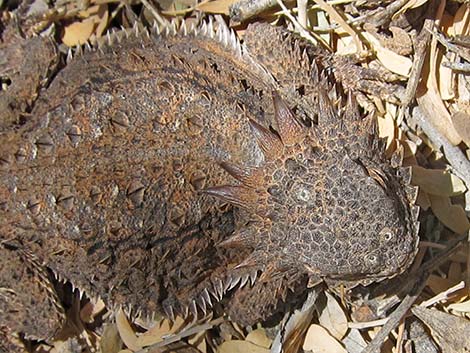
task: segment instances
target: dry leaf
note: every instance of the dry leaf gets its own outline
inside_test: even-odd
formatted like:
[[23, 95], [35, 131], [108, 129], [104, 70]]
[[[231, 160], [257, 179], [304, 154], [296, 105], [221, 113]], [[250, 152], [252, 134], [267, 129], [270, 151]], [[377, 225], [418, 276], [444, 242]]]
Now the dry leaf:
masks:
[[440, 60], [439, 68], [437, 74], [439, 89], [440, 94], [442, 99], [443, 100], [447, 101], [455, 98], [454, 78], [454, 74], [452, 69], [441, 64], [450, 61], [444, 55]]
[[71, 23], [70, 25], [64, 27], [64, 32], [62, 38], [62, 42], [69, 47], [85, 44], [92, 34], [94, 30], [95, 26], [95, 22], [94, 18], [89, 18], [83, 21]]
[[387, 140], [386, 149], [387, 151], [390, 147], [395, 137], [395, 120], [394, 120], [392, 115], [387, 111], [384, 117], [378, 117], [377, 119], [379, 131], [379, 137], [388, 139]]
[[309, 327], [303, 346], [303, 349], [307, 351], [312, 351], [315, 353], [348, 353], [345, 349], [326, 329], [319, 325], [314, 324]]
[[444, 292], [456, 284], [456, 281], [452, 281], [446, 278], [437, 275], [431, 274], [428, 278], [426, 282], [426, 286], [431, 289], [432, 293], [438, 294]]
[[251, 342], [238, 340], [230, 340], [232, 341], [227, 341], [223, 343], [218, 347], [217, 352], [220, 353], [270, 353], [269, 349], [257, 345]]
[[451, 115], [452, 122], [455, 128], [462, 139], [467, 145], [470, 145], [470, 115], [462, 111], [460, 111], [455, 113]]
[[458, 282], [461, 278], [462, 280], [462, 269], [460, 264], [456, 262], [451, 262], [450, 266], [449, 267], [447, 279], [448, 277], [450, 280]]
[[412, 308], [413, 315], [415, 315], [429, 327], [433, 336], [439, 344], [443, 353], [464, 353], [470, 351], [470, 340], [468, 339], [470, 336], [470, 321], [464, 318], [459, 317], [433, 309], [428, 309], [420, 306]]
[[272, 341], [271, 339], [267, 337], [266, 332], [262, 327], [251, 332], [246, 336], [245, 340], [253, 343], [257, 345], [262, 347], [269, 348], [271, 345]]
[[356, 53], [356, 46], [354, 41], [352, 37], [346, 33], [342, 31], [338, 33], [340, 31], [336, 30], [335, 33], [337, 34], [336, 37], [337, 41], [336, 45], [336, 49], [335, 53], [340, 56], [352, 55], [352, 54]]
[[197, 9], [203, 12], [210, 13], [218, 13], [228, 15], [229, 13], [229, 7], [234, 3], [238, 1], [239, 0], [216, 0], [214, 1], [206, 2], [202, 2], [197, 5], [196, 8]]
[[463, 208], [459, 205], [455, 205], [451, 203], [449, 197], [439, 196], [428, 194], [431, 204], [431, 208], [436, 217], [446, 226], [450, 229], [458, 234], [463, 234], [470, 229], [470, 223]]
[[84, 20], [80, 21], [74, 22], [69, 25], [65, 26], [62, 38], [62, 42], [69, 47], [84, 44], [89, 40], [96, 36], [98, 37], [102, 35], [108, 24], [108, 4], [100, 4], [88, 8], [79, 12], [78, 16]]
[[171, 325], [167, 319], [163, 319], [154, 326], [144, 333], [139, 336], [136, 341], [136, 344], [143, 347], [148, 346], [154, 344], [163, 340], [163, 336], [176, 332], [180, 328], [184, 325], [184, 320], [179, 316], [175, 318], [175, 322]]
[[93, 322], [94, 318], [101, 312], [106, 309], [106, 307], [103, 301], [104, 300], [98, 299], [97, 303], [91, 302], [86, 303], [80, 311], [80, 318], [82, 322], [89, 323]]
[[398, 16], [399, 15], [407, 11], [407, 10], [419, 7], [426, 3], [429, 0], [409, 0], [411, 1], [407, 1], [405, 5], [396, 13], [395, 13], [393, 18], [397, 18]]
[[100, 6], [101, 5], [96, 5], [88, 7], [86, 9], [79, 11], [77, 15], [81, 18], [84, 19], [91, 17], [97, 14], [99, 10]]
[[436, 91], [431, 89], [426, 91], [424, 94], [418, 93], [416, 98], [419, 105], [425, 114], [426, 117], [434, 127], [438, 129], [440, 133], [446, 137], [453, 145], [457, 145], [461, 142], [461, 138], [452, 124], [451, 117], [440, 96]]
[[193, 337], [189, 339], [188, 338], [188, 343], [192, 346], [196, 348], [202, 353], [206, 353], [207, 351], [206, 332], [207, 331], [201, 331]]
[[454, 303], [447, 306], [448, 311], [449, 310], [466, 313], [470, 313], [470, 300], [469, 300], [459, 303]]
[[307, 297], [300, 310], [295, 310], [286, 322], [282, 324], [271, 346], [271, 353], [298, 353], [304, 341], [305, 334], [311, 322], [318, 296], [321, 289], [315, 288], [309, 292]]
[[433, 195], [444, 196], [453, 196], [461, 194], [466, 191], [466, 187], [462, 180], [458, 177], [445, 170], [432, 169], [428, 169], [415, 165], [412, 168], [412, 184], [418, 186], [428, 193]]
[[[323, 28], [331, 27], [330, 17], [328, 16], [326, 12], [318, 8], [315, 8], [310, 11], [308, 16], [311, 20], [311, 23], [316, 23], [318, 27], [325, 27]], [[335, 36], [330, 32], [328, 31], [320, 32], [316, 34], [324, 41], [324, 43], [330, 44], [332, 40]], [[352, 43], [354, 43], [354, 39], [349, 35]], [[355, 50], [349, 54], [357, 53], [355, 48]], [[338, 30], [343, 28], [340, 25], [337, 29]], [[346, 35], [347, 33], [345, 30], [344, 32]], [[354, 48], [356, 46], [353, 44]]]
[[347, 350], [348, 353], [361, 353], [367, 345], [366, 341], [365, 341], [360, 332], [358, 329], [350, 329], [347, 335], [343, 338], [342, 342]]
[[99, 8], [96, 15], [96, 20], [97, 26], [94, 32], [94, 34], [98, 37], [102, 36], [107, 27], [108, 23], [109, 14], [108, 12], [108, 8], [107, 4], [101, 4]]
[[422, 190], [419, 190], [418, 192], [418, 196], [416, 200], [416, 204], [420, 206], [423, 211], [424, 211], [428, 210], [431, 206], [431, 203], [428, 194]]
[[319, 317], [319, 323], [331, 333], [336, 339], [341, 340], [347, 332], [348, 328], [348, 324], [347, 319], [342, 307], [341, 307], [333, 296], [326, 291], [325, 293], [327, 300], [326, 306], [321, 313]]
[[119, 309], [116, 315], [116, 324], [121, 338], [124, 343], [130, 350], [135, 351], [142, 349], [142, 347], [137, 342], [137, 337], [130, 325], [125, 314], [122, 309]]
[[101, 352], [111, 353], [115, 353], [121, 350], [122, 346], [122, 341], [119, 334], [116, 324], [105, 324], [104, 329], [99, 342]]
[[470, 10], [467, 4], [462, 4], [456, 12], [454, 16], [452, 25], [448, 28], [447, 34], [452, 36], [461, 35], [468, 35], [469, 33]]
[[382, 64], [386, 68], [392, 72], [398, 74], [402, 76], [408, 77], [411, 70], [412, 64], [412, 60], [406, 56], [400, 55], [391, 50], [387, 48], [383, 47], [379, 40], [371, 34], [367, 32], [363, 32], [362, 34], [368, 41], [372, 47], [375, 51], [377, 58]]
[[400, 144], [404, 147], [404, 159], [415, 156], [417, 151], [417, 145], [415, 142], [408, 140], [400, 140]]
[[437, 39], [433, 38], [431, 42], [429, 60], [425, 61], [425, 64], [423, 68], [423, 77], [418, 86], [416, 93], [416, 99], [426, 118], [433, 126], [453, 144], [456, 145], [460, 144], [461, 139], [454, 127], [451, 120], [450, 115], [440, 96], [436, 76], [438, 69], [438, 63], [439, 51], [437, 45]]
[[147, 331], [138, 337], [136, 341], [137, 344], [143, 347], [151, 345], [161, 341], [163, 336], [168, 334], [171, 332], [169, 322], [166, 320], [162, 320], [162, 322], [158, 323]]

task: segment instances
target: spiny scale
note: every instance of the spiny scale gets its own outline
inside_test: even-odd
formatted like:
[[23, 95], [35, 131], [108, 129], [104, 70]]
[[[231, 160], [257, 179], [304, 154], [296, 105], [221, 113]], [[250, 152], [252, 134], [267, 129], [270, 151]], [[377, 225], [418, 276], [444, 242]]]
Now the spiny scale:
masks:
[[286, 104], [279, 95], [277, 91], [273, 91], [273, 101], [275, 114], [277, 125], [281, 139], [284, 145], [287, 146], [293, 145], [302, 141], [307, 132], [305, 126], [298, 122], [297, 120]]

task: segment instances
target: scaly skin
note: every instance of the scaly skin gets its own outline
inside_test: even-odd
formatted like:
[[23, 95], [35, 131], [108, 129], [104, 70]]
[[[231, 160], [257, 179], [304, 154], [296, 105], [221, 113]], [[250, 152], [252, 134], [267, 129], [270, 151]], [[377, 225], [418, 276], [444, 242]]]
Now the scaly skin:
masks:
[[11, 25], [1, 34], [3, 42], [0, 41], [0, 78], [11, 83], [6, 91], [0, 91], [0, 133], [19, 123], [28, 116], [31, 107], [37, 97], [39, 91], [48, 81], [58, 62], [58, 54], [57, 49], [51, 39], [47, 39], [39, 36], [27, 39], [23, 39], [18, 34], [12, 33], [15, 25]]
[[[206, 26], [195, 36], [133, 36], [129, 39], [114, 36], [114, 43], [75, 58], [56, 78], [37, 102], [28, 122], [1, 135], [0, 210], [1, 251], [17, 269], [23, 264], [32, 269], [12, 277], [9, 271], [1, 272], [0, 285], [16, 295], [23, 310], [18, 313], [12, 303], [0, 296], [0, 325], [39, 338], [50, 338], [60, 326], [60, 311], [56, 307], [51, 275], [65, 279], [90, 295], [99, 295], [110, 305], [128, 305], [144, 315], [159, 312], [199, 315], [225, 294], [232, 317], [244, 324], [260, 321], [276, 313], [291, 288], [301, 292], [309, 278], [352, 285], [390, 278], [408, 268], [417, 249], [417, 221], [403, 188], [408, 182], [384, 159], [381, 146], [370, 120], [362, 121], [351, 97], [346, 111], [335, 110], [326, 95], [325, 78], [319, 79], [316, 66], [291, 36], [280, 48], [293, 64], [274, 67], [253, 44], [239, 56], [239, 48], [223, 27], [221, 37], [234, 44], [222, 45]], [[32, 289], [51, 299], [39, 318], [44, 324], [28, 321], [26, 315], [36, 308], [29, 295]], [[236, 186], [222, 186], [234, 183], [234, 176], [241, 183]], [[29, 277], [41, 278], [39, 287]], [[252, 287], [246, 284], [260, 277]], [[296, 110], [295, 117], [286, 103]]]

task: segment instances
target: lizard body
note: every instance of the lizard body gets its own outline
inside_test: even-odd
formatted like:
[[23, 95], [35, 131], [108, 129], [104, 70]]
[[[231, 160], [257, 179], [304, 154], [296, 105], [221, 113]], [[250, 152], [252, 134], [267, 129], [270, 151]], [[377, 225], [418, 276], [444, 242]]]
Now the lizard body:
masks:
[[[193, 30], [174, 35], [171, 27], [164, 34], [125, 32], [114, 33], [106, 43], [73, 58], [39, 97], [29, 119], [20, 126], [12, 126], [0, 136], [0, 227], [2, 264], [0, 287], [9, 289], [0, 298], [0, 325], [34, 338], [49, 338], [60, 328], [62, 315], [52, 283], [55, 278], [67, 280], [84, 293], [101, 296], [109, 305], [124, 305], [145, 316], [164, 311], [169, 316], [205, 313], [213, 303], [227, 296], [229, 313], [238, 323], [251, 324], [275, 314], [291, 288], [303, 292], [308, 281], [321, 280], [353, 286], [389, 278], [404, 271], [411, 264], [417, 249], [417, 210], [412, 204], [414, 191], [409, 188], [409, 171], [387, 161], [372, 118], [362, 118], [351, 93], [346, 99], [322, 72], [327, 59], [312, 58], [294, 38], [272, 28], [265, 32], [283, 44], [269, 54], [248, 31], [245, 46], [219, 21], [215, 27], [211, 21]], [[47, 298], [47, 305], [37, 312], [36, 297]], [[252, 32], [262, 36], [263, 29], [255, 26]], [[28, 321], [34, 310], [36, 321]]]

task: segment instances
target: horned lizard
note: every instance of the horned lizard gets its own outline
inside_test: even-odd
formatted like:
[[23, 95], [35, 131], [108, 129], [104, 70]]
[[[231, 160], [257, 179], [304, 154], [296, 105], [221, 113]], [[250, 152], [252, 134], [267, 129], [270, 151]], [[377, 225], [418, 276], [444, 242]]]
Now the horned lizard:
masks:
[[417, 207], [412, 205], [416, 190], [410, 186], [410, 170], [402, 167], [399, 152], [388, 162], [371, 116], [363, 117], [351, 92], [344, 94], [334, 80], [327, 55], [320, 57], [317, 49], [276, 28], [263, 24], [248, 28], [243, 45], [222, 22], [209, 20], [196, 28], [155, 27], [150, 31], [140, 28], [109, 34], [105, 43], [76, 54], [40, 95], [28, 120], [12, 126], [0, 136], [0, 325], [5, 331], [22, 333], [29, 338], [51, 338], [62, 325], [63, 313], [53, 285], [56, 280], [67, 281], [87, 296], [100, 296], [108, 306], [123, 306], [143, 317], [162, 311], [171, 319], [175, 314], [201, 316], [216, 302], [222, 300], [231, 318], [243, 324], [251, 324], [274, 315], [288, 295], [300, 296], [308, 285], [319, 281], [351, 287], [393, 277], [408, 268], [416, 253], [418, 238]]

